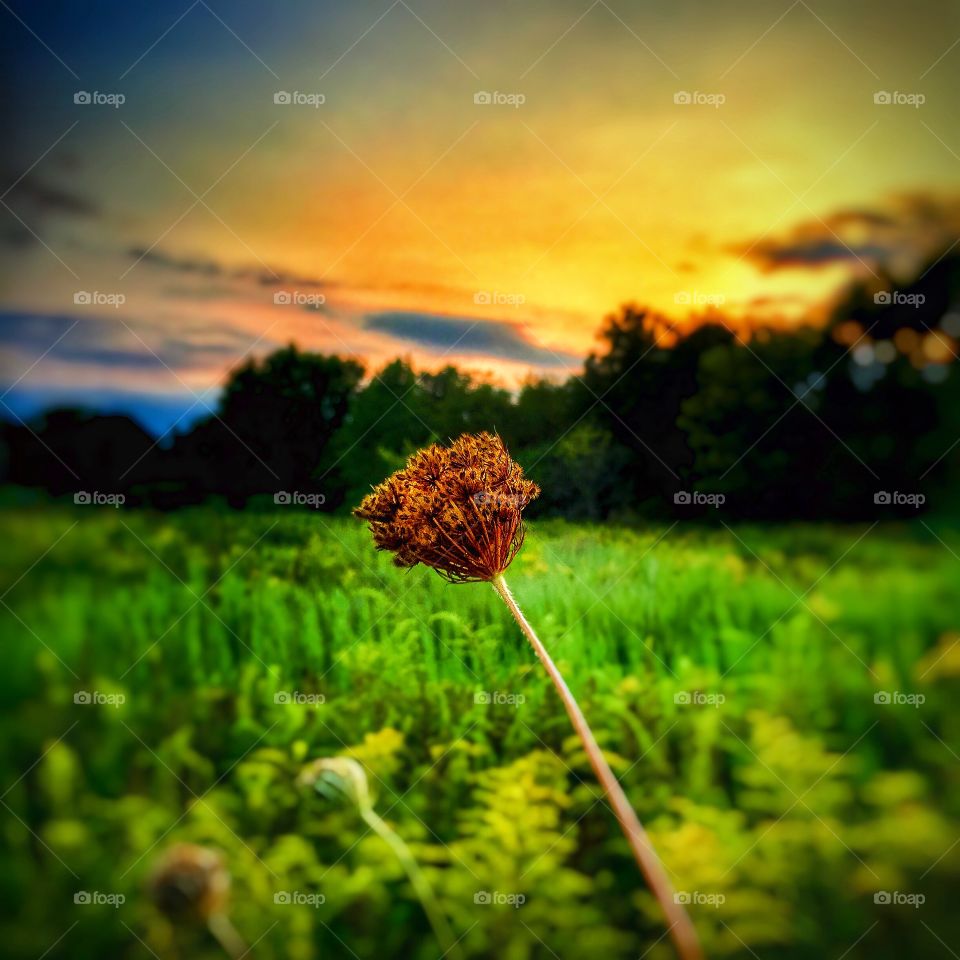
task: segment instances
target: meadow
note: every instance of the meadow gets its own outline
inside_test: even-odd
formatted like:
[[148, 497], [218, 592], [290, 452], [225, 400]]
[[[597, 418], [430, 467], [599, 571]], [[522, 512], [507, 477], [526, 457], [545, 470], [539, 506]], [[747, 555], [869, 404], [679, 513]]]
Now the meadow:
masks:
[[[159, 854], [177, 841], [197, 842], [221, 850], [233, 876], [231, 919], [256, 958], [440, 958], [443, 952], [392, 849], [362, 823], [356, 812], [297, 783], [304, 765], [320, 757], [354, 756], [367, 771], [377, 811], [414, 851], [467, 958], [672, 957], [660, 918], [545, 674], [492, 589], [486, 584], [448, 585], [429, 570], [398, 571], [356, 520], [290, 508], [236, 512], [203, 506], [168, 514], [43, 503], [8, 504], [0, 510], [3, 868], [0, 872], [3, 953], [16, 958], [223, 957], [205, 929], [168, 923], [145, 894], [145, 882]], [[958, 681], [960, 677], [960, 537], [922, 525], [600, 526], [536, 522], [506, 578], [563, 670], [693, 916], [709, 956], [747, 958], [949, 957], [960, 938], [955, 900], [960, 864]]]

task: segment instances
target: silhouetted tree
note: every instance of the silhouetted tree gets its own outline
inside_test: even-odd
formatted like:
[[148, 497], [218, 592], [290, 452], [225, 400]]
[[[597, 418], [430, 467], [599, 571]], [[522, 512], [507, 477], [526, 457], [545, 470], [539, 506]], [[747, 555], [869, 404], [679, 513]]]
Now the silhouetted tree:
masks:
[[560, 383], [531, 379], [516, 395], [448, 366], [436, 372], [416, 372], [407, 361], [394, 360], [361, 385], [362, 365], [352, 360], [284, 348], [259, 361], [249, 361], [230, 374], [216, 413], [162, 451], [131, 419], [55, 409], [29, 427], [6, 423], [0, 438], [0, 464], [9, 482], [43, 486], [55, 494], [85, 489], [127, 493], [133, 503], [143, 494], [157, 506], [178, 506], [218, 493], [239, 507], [252, 495], [286, 490], [323, 494], [330, 508], [345, 500], [352, 505], [419, 447], [467, 432], [498, 431], [544, 492], [530, 511], [593, 520], [616, 514], [691, 514], [672, 497], [680, 489], [726, 495], [723, 516], [771, 519], [875, 516], [873, 494], [883, 490], [948, 495], [960, 473], [960, 381], [956, 359], [960, 329], [960, 257], [947, 253], [900, 286], [892, 277], [852, 286], [822, 327], [801, 326], [789, 331], [756, 327], [749, 341], [739, 342], [719, 315], [705, 315], [682, 337], [663, 317], [631, 305], [606, 320], [599, 349], [587, 359], [584, 373]]
[[128, 494], [138, 485], [156, 476], [158, 455], [154, 439], [129, 417], [98, 415], [74, 408], [54, 408], [29, 427], [20, 424], [8, 426], [5, 432], [10, 459], [9, 476], [11, 482], [29, 486], [40, 486], [57, 495], [80, 491]]
[[352, 360], [303, 352], [292, 346], [276, 351], [261, 361], [251, 360], [229, 374], [217, 415], [199, 424], [191, 433], [177, 438], [172, 455], [177, 474], [195, 479], [200, 490], [224, 494], [232, 504], [240, 505], [252, 494], [287, 491], [324, 494], [332, 506], [343, 491], [323, 490], [314, 479], [327, 445], [344, 420], [363, 373], [362, 365]]

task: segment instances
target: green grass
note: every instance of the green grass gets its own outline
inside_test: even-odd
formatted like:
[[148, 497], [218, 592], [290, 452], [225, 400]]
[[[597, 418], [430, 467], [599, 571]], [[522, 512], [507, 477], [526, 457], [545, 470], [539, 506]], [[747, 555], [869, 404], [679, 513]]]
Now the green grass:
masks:
[[[170, 927], [143, 895], [144, 881], [159, 854], [176, 840], [205, 843], [222, 850], [233, 874], [233, 921], [258, 958], [396, 957], [436, 960], [442, 955], [400, 864], [354, 811], [297, 787], [297, 774], [311, 758], [350, 753], [367, 769], [378, 810], [418, 856], [468, 958], [671, 957], [661, 922], [547, 678], [489, 585], [448, 586], [428, 570], [397, 571], [356, 521], [290, 512], [237, 514], [201, 508], [169, 515], [38, 505], [1, 511], [0, 673], [3, 775], [2, 939], [10, 957], [185, 957], [217, 957], [217, 946], [204, 931]], [[948, 956], [960, 939], [954, 900], [960, 864], [958, 693], [960, 604], [956, 537], [908, 527], [605, 528], [536, 524], [507, 579], [566, 675], [680, 890], [692, 894], [691, 912], [711, 957], [846, 957]], [[878, 890], [924, 895], [923, 906], [874, 904]], [[124, 895], [122, 906], [74, 904], [78, 890]], [[924, 695], [921, 706], [874, 703], [878, 690]], [[275, 903], [280, 890], [323, 895], [319, 907]], [[122, 706], [73, 703], [78, 690], [125, 697]], [[526, 898], [522, 906], [475, 904], [480, 891]], [[284, 692], [324, 697], [322, 705], [274, 702]], [[684, 693], [722, 703], [676, 703]], [[476, 703], [483, 691], [508, 702]]]

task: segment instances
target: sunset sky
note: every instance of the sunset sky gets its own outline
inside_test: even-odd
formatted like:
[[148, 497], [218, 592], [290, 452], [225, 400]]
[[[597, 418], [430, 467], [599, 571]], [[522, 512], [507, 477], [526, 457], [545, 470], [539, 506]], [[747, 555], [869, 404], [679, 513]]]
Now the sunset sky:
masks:
[[902, 4], [867, 2], [628, 3], [621, 0], [474, 3], [431, 0], [125, 3], [11, 1], [1, 7], [5, 99], [0, 298], [1, 388], [7, 408], [23, 416], [54, 398], [136, 410], [160, 430], [196, 402], [200, 413], [234, 364], [293, 340], [304, 348], [360, 356], [371, 371], [399, 354], [431, 369], [450, 361], [513, 386], [532, 373], [561, 375], [579, 368], [605, 315], [631, 300], [681, 320], [711, 303], [735, 321], [794, 323], [817, 316], [851, 278], [906, 277], [960, 238], [960, 134], [954, 121], [960, 77], [960, 6], [947, 0]]

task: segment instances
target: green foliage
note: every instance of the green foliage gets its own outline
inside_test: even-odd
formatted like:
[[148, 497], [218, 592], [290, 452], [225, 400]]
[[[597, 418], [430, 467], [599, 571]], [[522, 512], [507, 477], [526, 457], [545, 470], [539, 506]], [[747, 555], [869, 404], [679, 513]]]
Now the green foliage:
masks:
[[[401, 574], [372, 549], [361, 524], [298, 512], [228, 514], [205, 508], [165, 515], [46, 507], [0, 513], [4, 543], [0, 665], [4, 821], [0, 935], [11, 958], [142, 957], [145, 945], [161, 958], [222, 956], [206, 930], [171, 926], [145, 897], [144, 882], [159, 853], [177, 841], [207, 844], [222, 851], [233, 877], [231, 918], [257, 957], [310, 960], [335, 954], [436, 960], [441, 952], [404, 867], [350, 804], [335, 802], [298, 782], [305, 765], [321, 757], [351, 756], [367, 771], [375, 810], [415, 855], [468, 958], [671, 957], [659, 916], [549, 682], [492, 590], [482, 585], [453, 587], [422, 568]], [[838, 528], [636, 529], [538, 523], [508, 578], [566, 675], [689, 908], [712, 957], [816, 958], [849, 954], [886, 960], [940, 949], [920, 920], [951, 944], [960, 934], [951, 894], [960, 873], [956, 698], [960, 669], [955, 558], [922, 528]], [[925, 895], [923, 907], [874, 904], [878, 890]], [[125, 896], [121, 906], [74, 904], [78, 890]], [[924, 695], [921, 706], [874, 703], [878, 690]], [[79, 690], [99, 694], [100, 703], [75, 704]], [[282, 892], [314, 899], [305, 904], [283, 903]]]

